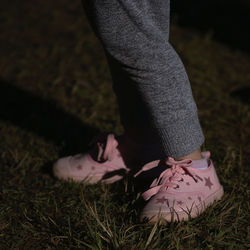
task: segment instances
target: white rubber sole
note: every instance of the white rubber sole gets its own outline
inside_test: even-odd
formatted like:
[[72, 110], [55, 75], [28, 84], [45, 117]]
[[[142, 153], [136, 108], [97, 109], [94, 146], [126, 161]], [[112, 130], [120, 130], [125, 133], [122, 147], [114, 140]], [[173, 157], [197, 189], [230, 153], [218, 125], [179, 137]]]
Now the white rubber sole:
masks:
[[125, 177], [123, 176], [114, 176], [107, 178], [103, 178], [103, 175], [96, 175], [84, 177], [80, 176], [81, 175], [75, 176], [69, 176], [69, 174], [64, 171], [62, 171], [53, 166], [53, 173], [56, 178], [66, 182], [73, 182], [89, 184], [93, 184], [102, 183], [111, 184], [115, 182], [119, 181]]

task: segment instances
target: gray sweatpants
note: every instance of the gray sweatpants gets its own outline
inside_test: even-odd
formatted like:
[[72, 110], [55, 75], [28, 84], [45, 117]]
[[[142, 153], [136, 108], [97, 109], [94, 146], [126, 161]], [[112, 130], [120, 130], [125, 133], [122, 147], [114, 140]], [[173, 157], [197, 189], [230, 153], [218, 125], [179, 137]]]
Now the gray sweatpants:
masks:
[[[122, 123], [125, 129], [135, 128], [139, 131], [154, 131], [159, 138], [164, 151], [167, 156], [178, 157], [185, 156], [199, 148], [203, 142], [204, 138], [197, 115], [197, 108], [193, 98], [189, 80], [183, 65], [180, 59], [175, 51], [169, 43], [169, 30], [170, 0], [82, 0], [86, 15], [95, 33], [103, 45], [108, 61], [113, 81], [113, 87], [118, 101]], [[152, 132], [144, 135], [150, 137]]]

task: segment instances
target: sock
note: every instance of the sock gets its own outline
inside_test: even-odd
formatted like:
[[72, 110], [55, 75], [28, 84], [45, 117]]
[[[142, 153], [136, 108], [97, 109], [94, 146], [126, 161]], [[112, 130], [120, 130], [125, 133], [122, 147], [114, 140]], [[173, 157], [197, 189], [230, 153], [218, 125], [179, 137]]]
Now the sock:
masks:
[[191, 167], [196, 169], [203, 170], [207, 168], [208, 168], [208, 164], [207, 159], [204, 158], [200, 160], [193, 160], [192, 163]]

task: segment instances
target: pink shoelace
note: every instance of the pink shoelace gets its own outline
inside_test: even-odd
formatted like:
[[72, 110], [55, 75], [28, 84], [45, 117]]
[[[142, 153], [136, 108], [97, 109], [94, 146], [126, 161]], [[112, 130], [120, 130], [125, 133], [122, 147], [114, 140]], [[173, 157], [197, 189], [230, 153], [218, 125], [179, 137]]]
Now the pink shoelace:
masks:
[[[116, 149], [118, 145], [118, 143], [116, 139], [115, 138], [114, 134], [110, 134], [107, 136], [98, 136], [94, 138], [90, 144], [92, 144], [96, 143], [98, 148], [98, 152], [97, 159], [98, 162], [108, 161], [112, 161], [114, 158], [116, 153]], [[106, 138], [106, 143], [101, 142], [104, 141], [105, 141]]]
[[[177, 183], [177, 182], [182, 181], [183, 181], [182, 175], [187, 174], [191, 176], [197, 183], [198, 179], [202, 179], [194, 173], [190, 168], [185, 168], [192, 165], [192, 161], [191, 159], [187, 159], [179, 161], [175, 161], [172, 157], [167, 157], [169, 158], [166, 160], [166, 164], [171, 167], [167, 169], [162, 172], [159, 177], [154, 180], [150, 186], [150, 188], [142, 194], [142, 197], [146, 200], [148, 200], [159, 192], [167, 189], [168, 188], [177, 188], [179, 187]], [[149, 170], [159, 165], [160, 161], [161, 160], [157, 160], [149, 163], [145, 165], [144, 166], [141, 170], [134, 175], [134, 177], [138, 176], [140, 174], [145, 171]]]

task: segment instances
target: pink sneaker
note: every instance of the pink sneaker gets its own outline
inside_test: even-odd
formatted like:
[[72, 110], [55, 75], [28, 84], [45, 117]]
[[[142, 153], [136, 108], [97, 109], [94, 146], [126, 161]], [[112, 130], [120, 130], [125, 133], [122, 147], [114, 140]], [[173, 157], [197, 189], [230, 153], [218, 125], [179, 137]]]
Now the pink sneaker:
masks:
[[[170, 157], [167, 159], [166, 164], [171, 167], [163, 171], [159, 177], [160, 178], [155, 179], [148, 190], [141, 195], [144, 199], [149, 201], [144, 208], [141, 214], [141, 220], [147, 219], [149, 223], [153, 223], [161, 218], [167, 221], [176, 221], [187, 220], [191, 217], [193, 218], [197, 216], [216, 200], [220, 200], [224, 193], [215, 171], [209, 152], [203, 152], [202, 154], [208, 161], [208, 169], [202, 170], [192, 168], [192, 160], [188, 160], [176, 161]], [[155, 161], [145, 165], [142, 170], [137, 173], [135, 177], [142, 172], [153, 168], [158, 165], [159, 165], [160, 161]]]
[[90, 184], [98, 183], [99, 182], [112, 183], [119, 180], [123, 178], [129, 171], [122, 158], [118, 149], [118, 142], [113, 134], [109, 134], [106, 139], [106, 143], [97, 142], [97, 147], [93, 150], [84, 154], [77, 154], [79, 155], [65, 157], [60, 159], [54, 164], [53, 169], [54, 174], [57, 178], [68, 181], [83, 182]]

